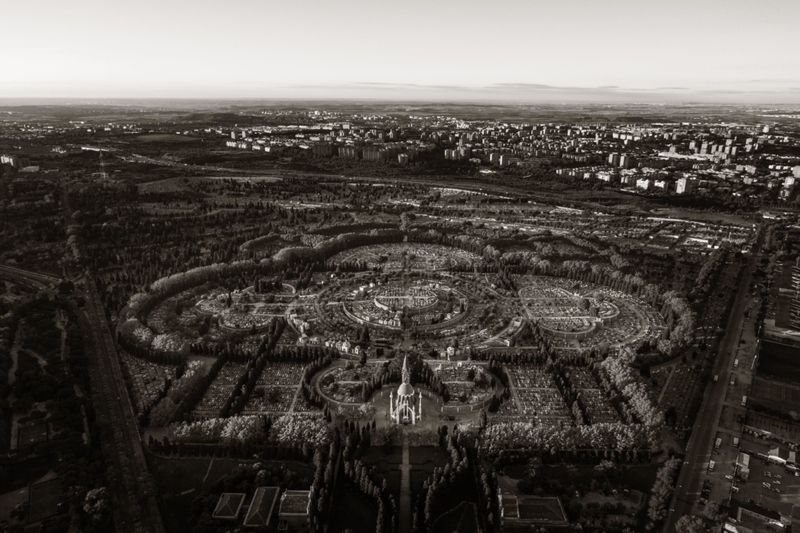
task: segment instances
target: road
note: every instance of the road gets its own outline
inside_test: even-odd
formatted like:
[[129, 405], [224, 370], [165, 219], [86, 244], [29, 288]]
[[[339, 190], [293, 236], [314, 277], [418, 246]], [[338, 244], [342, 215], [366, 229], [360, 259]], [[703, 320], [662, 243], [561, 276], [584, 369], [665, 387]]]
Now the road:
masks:
[[111, 483], [117, 494], [118, 504], [123, 505], [121, 523], [115, 523], [118, 531], [161, 533], [165, 531], [155, 496], [155, 487], [151, 479], [141, 441], [137, 420], [125, 386], [117, 352], [94, 281], [89, 278], [87, 284], [85, 312], [93, 334], [94, 355], [93, 386], [96, 397], [95, 402], [102, 403], [108, 423], [108, 428], [113, 428], [113, 444], [109, 438], [105, 443], [106, 449], [113, 448], [106, 455], [107, 460], [113, 460], [122, 476], [122, 484]]
[[721, 377], [717, 383], [709, 382], [688, 444], [683, 466], [678, 477], [676, 488], [663, 529], [664, 533], [674, 533], [677, 521], [681, 516], [693, 514], [694, 506], [700, 498], [702, 480], [706, 473], [707, 466], [712, 454], [712, 448], [715, 432], [710, 428], [716, 428], [721, 414], [729, 382], [728, 376], [732, 367], [733, 356], [739, 340], [744, 321], [744, 313], [748, 300], [747, 296], [756, 261], [761, 247], [761, 237], [753, 248], [753, 250], [742, 276], [734, 304], [730, 314], [725, 334], [720, 343], [719, 355], [712, 373]]
[[59, 283], [62, 281], [61, 279], [50, 275], [24, 270], [13, 266], [0, 264], [0, 275], [4, 275], [12, 279], [30, 283], [38, 288], [49, 288], [51, 285], [57, 288]]
[[163, 159], [153, 158], [133, 153], [127, 154], [120, 152], [115, 152], [114, 155], [127, 162], [149, 164], [164, 166], [176, 167], [194, 170], [199, 170], [211, 172], [216, 172], [240, 174], [245, 174], [264, 175], [266, 171], [240, 169], [203, 165], [198, 165], [182, 163]]

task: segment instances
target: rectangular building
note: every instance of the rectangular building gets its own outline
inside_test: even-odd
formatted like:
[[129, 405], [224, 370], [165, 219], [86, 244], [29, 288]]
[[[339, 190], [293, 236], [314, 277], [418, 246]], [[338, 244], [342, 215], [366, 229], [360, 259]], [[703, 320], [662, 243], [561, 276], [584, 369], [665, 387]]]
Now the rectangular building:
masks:
[[279, 511], [279, 518], [280, 520], [279, 529], [297, 531], [309, 529], [310, 525], [311, 499], [311, 492], [307, 490], [287, 490], [281, 497], [281, 501]]
[[686, 177], [682, 177], [676, 181], [676, 194], [689, 194], [693, 192], [695, 185], [695, 181], [690, 179]]

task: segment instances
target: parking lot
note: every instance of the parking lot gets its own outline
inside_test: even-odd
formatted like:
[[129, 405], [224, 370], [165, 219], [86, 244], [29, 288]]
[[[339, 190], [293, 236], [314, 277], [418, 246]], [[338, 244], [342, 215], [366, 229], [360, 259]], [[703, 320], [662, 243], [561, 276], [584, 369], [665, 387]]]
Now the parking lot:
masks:
[[[786, 516], [792, 516], [796, 506], [800, 513], [800, 477], [784, 466], [762, 458], [758, 454], [768, 455], [769, 449], [773, 449], [779, 444], [745, 434], [740, 440], [738, 449], [734, 444], [733, 435], [723, 432], [718, 432], [716, 437], [721, 439], [720, 447], [713, 450], [711, 457], [714, 462], [714, 469], [705, 473], [700, 493], [689, 497], [697, 497], [702, 507], [707, 500], [727, 505], [731, 496], [741, 502], [752, 502], [771, 510], [777, 511]], [[750, 455], [749, 466], [749, 477], [745, 480], [741, 475], [737, 475], [736, 459], [740, 451]]]
[[775, 442], [753, 437], [746, 434], [741, 443], [741, 451], [752, 452], [750, 463], [750, 476], [747, 482], [737, 480], [735, 484], [738, 489], [737, 498], [741, 501], [751, 501], [759, 504], [767, 508], [776, 510], [783, 515], [791, 516], [794, 507], [800, 505], [800, 478], [783, 466], [762, 460], [757, 457], [756, 453], [767, 454], [770, 448], [777, 446]]
[[[714, 462], [713, 471], [706, 471], [702, 492], [696, 495], [701, 504], [705, 503], [700, 499], [722, 503], [727, 503], [730, 494], [735, 468], [736, 459], [740, 449], [734, 446], [734, 438], [738, 438], [732, 433], [720, 430], [716, 432], [715, 441], [718, 437], [721, 441], [719, 448], [713, 447], [710, 461]], [[751, 465], [755, 458], [754, 456], [751, 460]]]

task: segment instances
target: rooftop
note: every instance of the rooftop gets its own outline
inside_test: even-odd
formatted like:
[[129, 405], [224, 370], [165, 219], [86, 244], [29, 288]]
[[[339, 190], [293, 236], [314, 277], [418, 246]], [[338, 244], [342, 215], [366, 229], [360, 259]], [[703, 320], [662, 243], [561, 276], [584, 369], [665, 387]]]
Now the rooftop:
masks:
[[214, 518], [235, 520], [237, 519], [246, 496], [244, 493], [222, 493], [215, 509], [212, 515]]
[[281, 498], [279, 514], [308, 514], [310, 502], [310, 491], [304, 490], [286, 490]]
[[735, 517], [739, 516], [739, 509], [745, 510], [758, 515], [764, 518], [779, 521], [781, 517], [779, 512], [765, 508], [753, 502], [741, 502], [735, 499], [731, 500], [729, 515]]
[[262, 526], [268, 526], [278, 498], [279, 491], [279, 487], [258, 487], [255, 492], [251, 503], [244, 520], [244, 525], [253, 527]]

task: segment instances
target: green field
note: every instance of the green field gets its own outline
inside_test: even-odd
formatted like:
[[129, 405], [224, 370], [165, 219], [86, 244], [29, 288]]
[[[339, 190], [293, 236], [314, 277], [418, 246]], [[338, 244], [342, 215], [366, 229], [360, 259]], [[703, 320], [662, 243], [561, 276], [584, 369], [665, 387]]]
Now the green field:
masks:
[[30, 486], [30, 521], [33, 522], [43, 519], [56, 513], [58, 504], [61, 496], [61, 490], [60, 483], [57, 478]]
[[[244, 463], [252, 463], [256, 461], [224, 458], [212, 458], [205, 457], [167, 458], [148, 454], [148, 461], [163, 498], [162, 512], [167, 531], [173, 533], [185, 531], [192, 514], [192, 502], [204, 491], [209, 489], [218, 481], [230, 474], [233, 469]], [[313, 474], [313, 466], [303, 463], [283, 461], [262, 461], [260, 463], [265, 466], [284, 467], [297, 473], [301, 479], [307, 479], [309, 487]]]
[[[383, 479], [387, 480], [389, 491], [399, 502], [400, 486], [400, 472], [399, 467], [402, 461], [402, 448], [395, 445], [388, 456], [381, 447], [373, 447], [366, 454], [363, 459], [364, 464], [374, 467], [378, 475], [379, 485]], [[410, 447], [409, 459], [411, 466], [411, 487], [412, 495], [422, 489], [422, 484], [430, 477], [435, 467], [443, 467], [446, 463], [446, 458], [443, 451], [439, 448], [434, 446], [421, 446], [417, 447]]]
[[330, 533], [340, 533], [349, 529], [356, 533], [374, 533], [377, 516], [377, 508], [367, 496], [357, 492], [351, 487], [349, 482], [342, 480], [337, 488], [332, 507], [333, 511], [331, 516]]
[[451, 510], [441, 516], [434, 522], [434, 533], [450, 533], [454, 532], [463, 533], [470, 533], [478, 531], [478, 525], [475, 520], [476, 508], [473, 503], [463, 502]]

